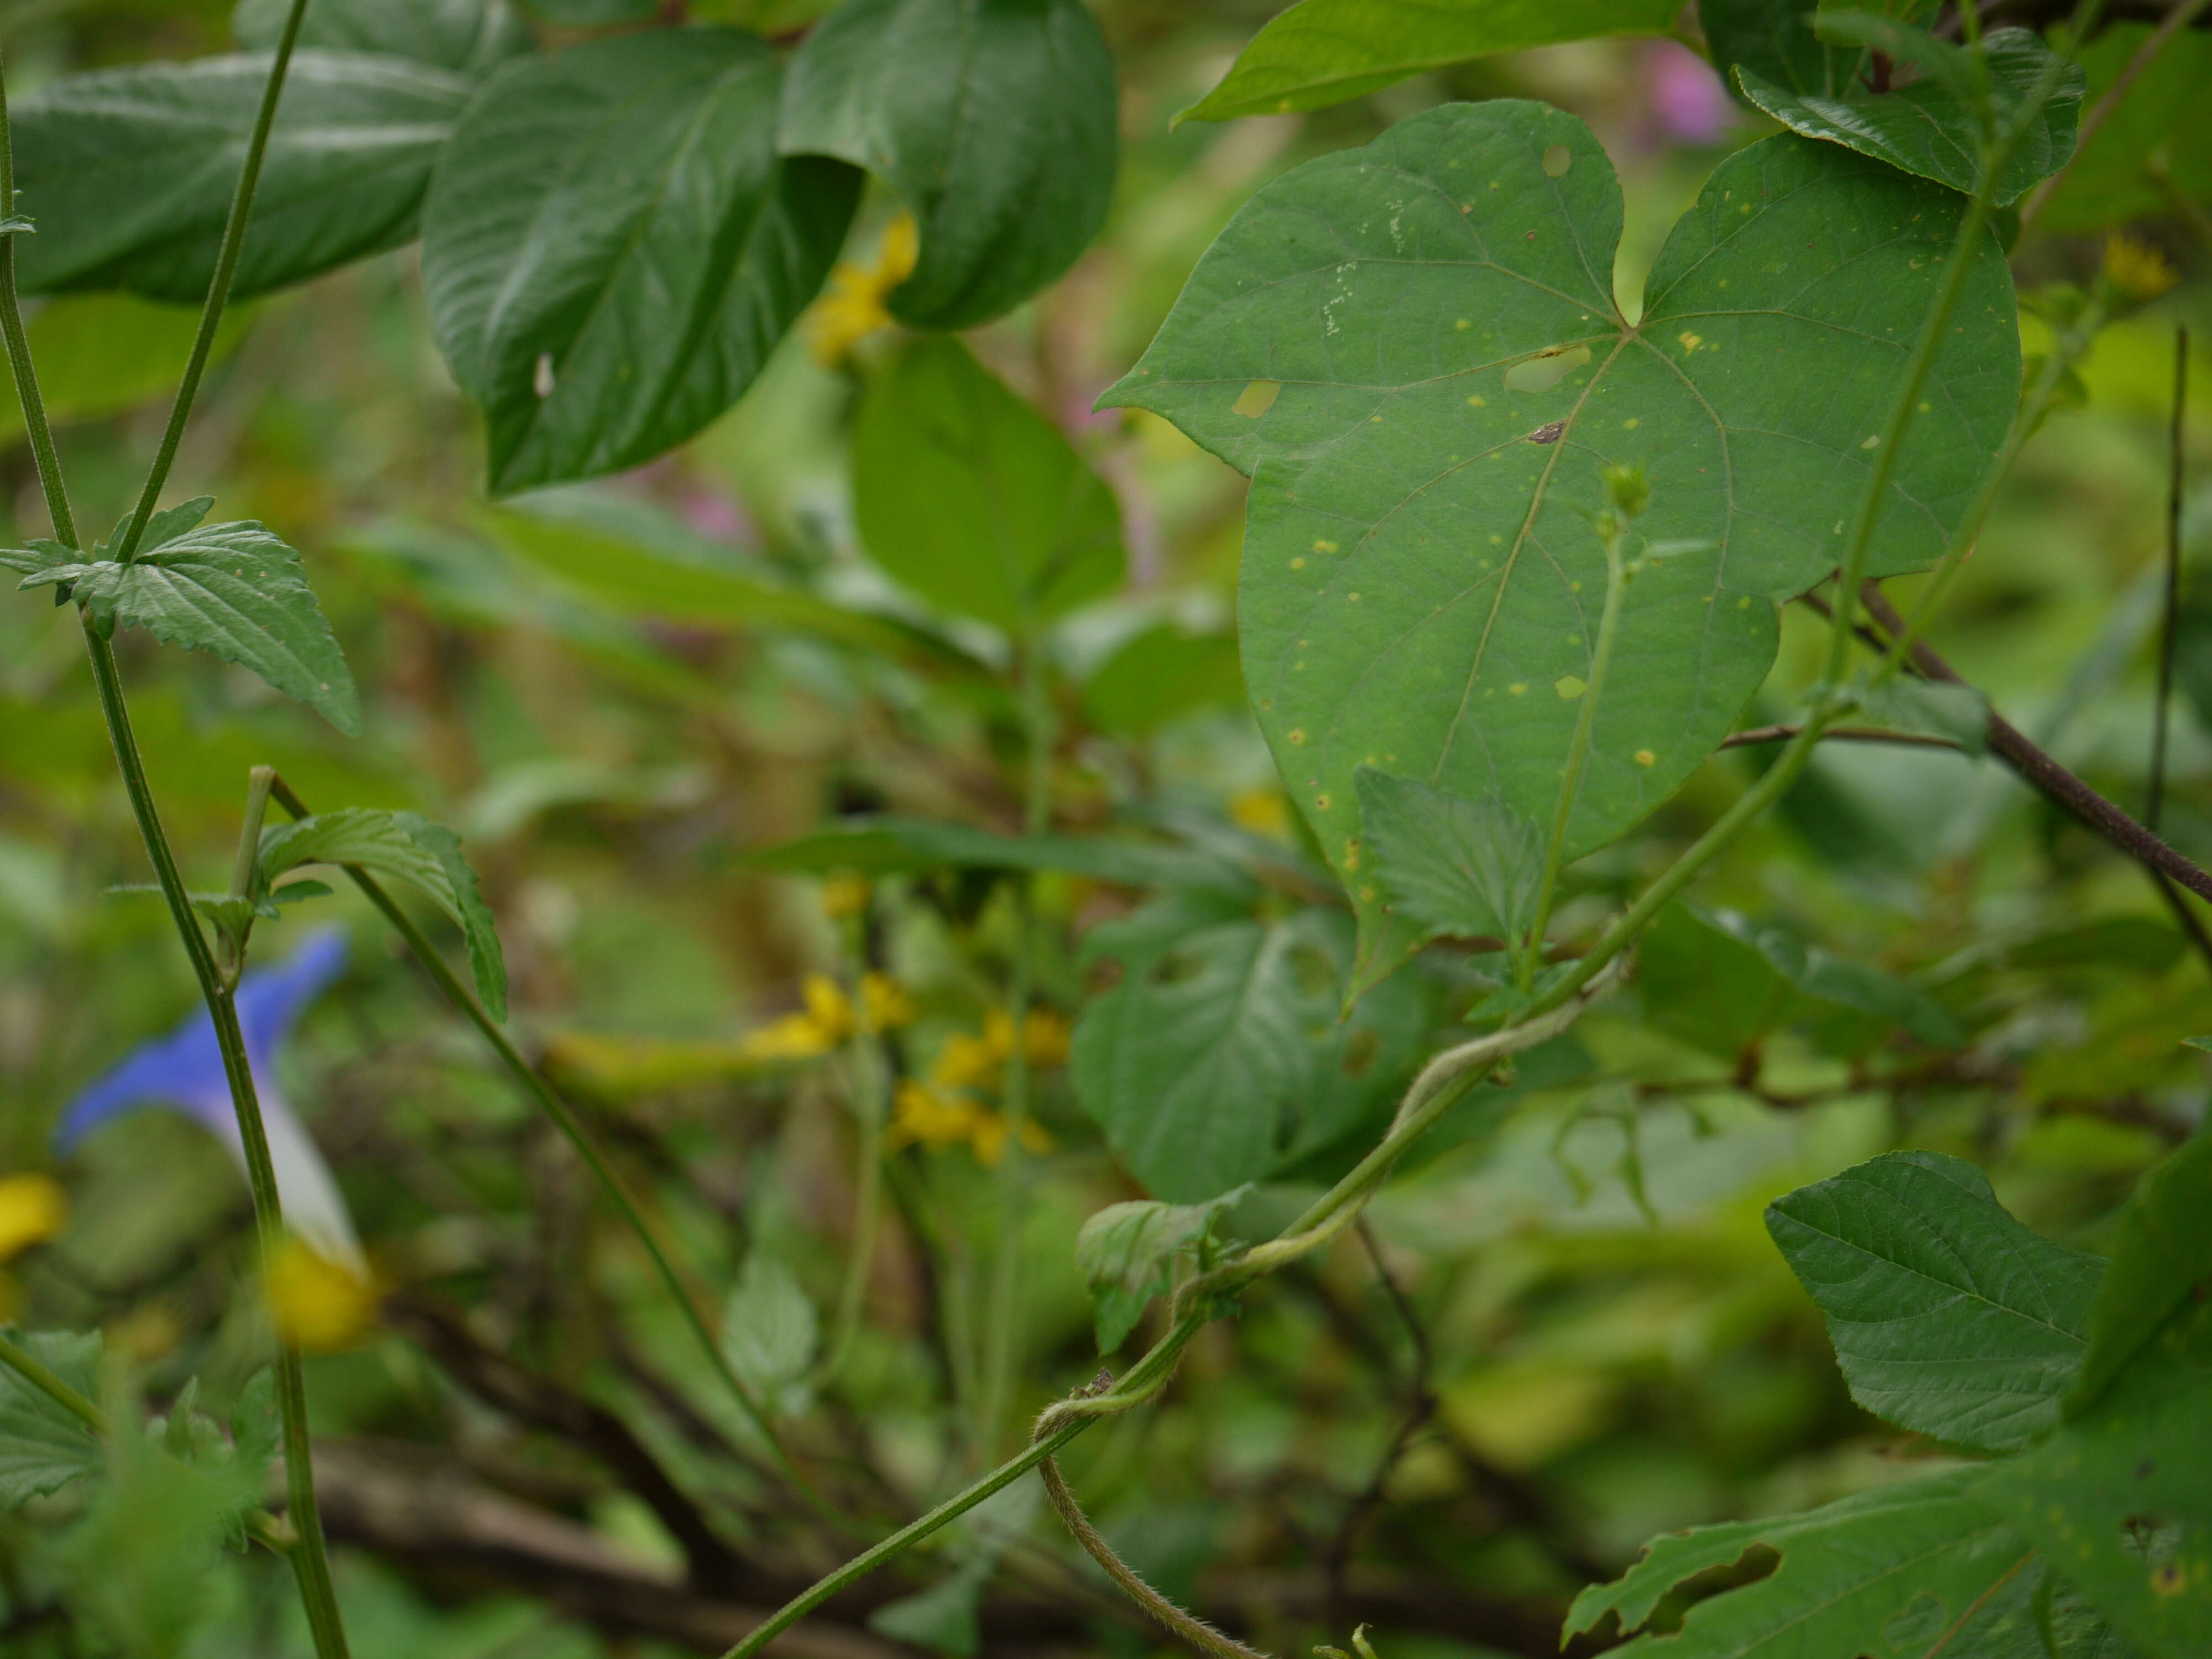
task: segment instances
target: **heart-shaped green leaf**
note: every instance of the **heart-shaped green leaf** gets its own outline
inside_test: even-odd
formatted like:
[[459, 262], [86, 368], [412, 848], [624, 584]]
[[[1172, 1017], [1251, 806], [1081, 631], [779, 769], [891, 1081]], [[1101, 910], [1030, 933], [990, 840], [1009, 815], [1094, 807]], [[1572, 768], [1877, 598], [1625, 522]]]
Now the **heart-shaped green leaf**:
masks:
[[764, 43], [735, 29], [653, 31], [585, 42], [550, 58], [524, 60], [497, 76], [470, 106], [435, 173], [424, 212], [423, 276], [434, 329], [458, 380], [486, 410], [491, 489], [496, 494], [635, 466], [691, 436], [739, 397], [821, 283], [850, 221], [860, 175], [827, 159], [778, 160], [774, 145], [781, 70]]
[[[297, 44], [301, 47], [391, 54], [474, 76], [486, 74], [512, 58], [533, 52], [537, 44], [528, 27], [504, 0], [316, 0], [303, 16]], [[233, 31], [241, 46], [249, 51], [274, 50], [291, 8], [289, 0], [240, 0], [233, 13]]]
[[[1890, 93], [1875, 94], [1861, 88], [1840, 97], [1789, 91], [1741, 65], [1736, 72], [1743, 92], [1753, 104], [1807, 137], [1837, 143], [1962, 192], [1972, 191], [1978, 179], [1980, 138], [1973, 113], [1943, 82], [1930, 75]], [[2056, 86], [2000, 173], [1995, 199], [2001, 206], [2015, 201], [2037, 182], [2062, 168], [2073, 154], [2085, 80], [2079, 67], [2067, 64], [2057, 75]], [[1999, 121], [2008, 120], [2052, 64], [2053, 54], [2027, 29], [2008, 28], [1991, 32], [1978, 51], [1987, 70], [1991, 112]]]
[[212, 654], [252, 671], [275, 689], [315, 709], [349, 735], [359, 726], [356, 690], [340, 648], [304, 576], [301, 556], [256, 520], [200, 525], [213, 498], [203, 497], [151, 516], [138, 553], [131, 563], [83, 555], [41, 539], [27, 550], [0, 555], [0, 562], [27, 572], [21, 587], [52, 586], [87, 607], [101, 627], [141, 626], [167, 643]]
[[1118, 501], [1049, 420], [980, 365], [958, 340], [922, 339], [910, 346], [869, 390], [857, 422], [853, 447], [854, 509], [862, 543], [872, 558], [908, 588], [941, 610], [983, 620], [1024, 638], [1072, 608], [1111, 592], [1120, 584], [1124, 562]]
[[[1153, 409], [1252, 477], [1239, 607], [1247, 687], [1289, 788], [1352, 891], [1371, 940], [1381, 921], [1381, 890], [1359, 875], [1355, 769], [1368, 764], [1547, 823], [1554, 811], [1607, 577], [1595, 519], [1608, 464], [1640, 465], [1652, 496], [1638, 526], [1653, 553], [1630, 586], [1565, 850], [1576, 857], [1620, 835], [1682, 783], [1728, 732], [1773, 660], [1778, 602], [1832, 570], [1960, 218], [1960, 198], [1837, 147], [1783, 136], [1729, 157], [1667, 240], [1634, 321], [1615, 311], [1610, 285], [1622, 204], [1610, 165], [1580, 121], [1532, 102], [1447, 106], [1401, 123], [1367, 146], [1307, 163], [1258, 193], [1208, 252], [1144, 360], [1100, 401]], [[1938, 557], [2010, 424], [2021, 372], [2011, 281], [1993, 237], [1979, 246], [1878, 519], [1870, 574], [1915, 569]]]
[[782, 108], [781, 144], [785, 154], [831, 155], [881, 175], [915, 216], [921, 237], [917, 264], [887, 301], [892, 314], [917, 328], [967, 329], [1007, 311], [1064, 272], [1104, 222], [1116, 169], [1118, 103], [1113, 61], [1096, 19], [1080, 0], [847, 0], [804, 41], [791, 64]]
[[1272, 20], [1246, 47], [1218, 86], [1177, 118], [1218, 120], [1320, 108], [1382, 88], [1413, 75], [1476, 58], [1594, 37], [1665, 33], [1680, 8], [1662, 0], [1302, 0]]
[[[270, 64], [265, 54], [135, 65], [61, 78], [12, 103], [10, 118], [21, 206], [38, 219], [39, 233], [16, 245], [22, 283], [29, 291], [123, 289], [158, 299], [195, 304], [204, 299]], [[233, 292], [238, 299], [284, 286], [412, 239], [430, 170], [472, 88], [467, 76], [390, 56], [302, 50], [295, 54], [272, 131]]]

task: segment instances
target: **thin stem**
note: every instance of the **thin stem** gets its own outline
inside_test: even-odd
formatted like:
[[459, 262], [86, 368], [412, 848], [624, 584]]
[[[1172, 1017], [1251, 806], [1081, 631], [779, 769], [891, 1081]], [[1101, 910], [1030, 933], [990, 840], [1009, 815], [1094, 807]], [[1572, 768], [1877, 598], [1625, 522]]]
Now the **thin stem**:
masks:
[[[1026, 1216], [1030, 1174], [1023, 1140], [1030, 1116], [1031, 1079], [1026, 1035], [1034, 990], [1036, 923], [1030, 875], [1014, 878], [1015, 936], [1006, 1004], [1011, 1029], [1000, 1099], [1006, 1133], [998, 1176], [1000, 1204], [983, 1339], [976, 1448], [984, 1461], [995, 1454], [1012, 1392], [1021, 1316], [1022, 1232]], [[1020, 700], [1024, 745], [1024, 833], [1032, 836], [1042, 834], [1049, 825], [1052, 723], [1045, 649], [1041, 637], [1033, 633], [1022, 649]]]
[[[411, 917], [368, 871], [349, 865], [340, 866], [389, 922], [449, 1001], [474, 1024], [513, 1077], [554, 1123], [581, 1158], [647, 1252], [679, 1312], [723, 1383], [766, 1443], [780, 1472], [817, 1513], [837, 1526], [844, 1524], [794, 1463], [769, 1419], [722, 1352], [643, 1212], [568, 1104], [527, 1060], [446, 963]], [[281, 777], [271, 778], [271, 797], [295, 818], [312, 816], [307, 805]]]
[[2166, 506], [2163, 608], [2145, 823], [2154, 832], [2159, 829], [2164, 800], [2179, 597], [2185, 475], [2185, 434], [2186, 412], [2188, 333], [2185, 325], [2177, 325], [2175, 336], [2174, 385], [2169, 433], [2169, 485]]
[[884, 1157], [885, 1090], [889, 1070], [880, 1037], [870, 1032], [856, 1031], [848, 1048], [849, 1094], [854, 1107], [857, 1149], [854, 1233], [834, 1317], [831, 1338], [813, 1376], [817, 1384], [829, 1382], [842, 1367], [860, 1325], [880, 1228]]
[[128, 564], [134, 557], [174, 460], [232, 289], [276, 109], [308, 0], [293, 0], [274, 55], [224, 228], [215, 269], [193, 344], [155, 459], [131, 517], [110, 555], [114, 560]]
[[[56, 448], [21, 318], [15, 270], [15, 234], [0, 234], [0, 324], [44, 495], [58, 539], [73, 549], [79, 545]], [[4, 66], [0, 66], [0, 218], [13, 213], [15, 201], [12, 152], [4, 81]]]
[[1522, 958], [1524, 990], [1541, 959], [1542, 944], [1553, 905], [1571, 816], [1587, 763], [1597, 708], [1615, 638], [1626, 579], [1619, 548], [1625, 530], [1617, 521], [1610, 521], [1599, 529], [1607, 562], [1607, 586], [1588, 679], [1579, 698], [1580, 704], [1548, 841], [1528, 938], [1530, 948]]

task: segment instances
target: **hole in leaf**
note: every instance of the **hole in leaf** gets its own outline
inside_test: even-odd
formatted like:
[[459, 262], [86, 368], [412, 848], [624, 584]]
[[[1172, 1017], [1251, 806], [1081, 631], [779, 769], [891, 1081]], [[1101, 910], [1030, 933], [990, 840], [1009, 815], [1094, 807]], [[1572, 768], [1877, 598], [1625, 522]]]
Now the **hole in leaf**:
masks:
[[1540, 392], [1550, 390], [1576, 369], [1590, 362], [1592, 353], [1588, 344], [1569, 347], [1553, 348], [1514, 364], [1504, 374], [1504, 383], [1509, 390], [1527, 392]]
[[1558, 178], [1566, 173], [1572, 165], [1573, 156], [1570, 149], [1564, 144], [1554, 144], [1544, 152], [1541, 160], [1542, 169], [1548, 177]]
[[1232, 405], [1232, 412], [1239, 416], [1255, 419], [1265, 414], [1273, 404], [1281, 389], [1281, 382], [1271, 380], [1255, 380], [1247, 385]]

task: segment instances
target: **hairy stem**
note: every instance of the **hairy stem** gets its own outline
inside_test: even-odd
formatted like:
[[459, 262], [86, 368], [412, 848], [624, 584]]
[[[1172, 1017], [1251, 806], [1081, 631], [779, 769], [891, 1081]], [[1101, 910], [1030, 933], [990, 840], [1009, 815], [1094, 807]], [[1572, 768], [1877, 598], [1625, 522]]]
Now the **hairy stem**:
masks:
[[[841, 1527], [844, 1524], [796, 1465], [757, 1400], [731, 1365], [643, 1212], [571, 1107], [521, 1053], [447, 963], [416, 922], [371, 873], [357, 866], [340, 866], [389, 922], [449, 1002], [474, 1024], [511, 1075], [562, 1133], [586, 1165], [647, 1252], [678, 1310], [720, 1378], [768, 1447], [778, 1470], [818, 1515]], [[295, 818], [311, 816], [308, 807], [281, 777], [273, 777], [272, 798]]]

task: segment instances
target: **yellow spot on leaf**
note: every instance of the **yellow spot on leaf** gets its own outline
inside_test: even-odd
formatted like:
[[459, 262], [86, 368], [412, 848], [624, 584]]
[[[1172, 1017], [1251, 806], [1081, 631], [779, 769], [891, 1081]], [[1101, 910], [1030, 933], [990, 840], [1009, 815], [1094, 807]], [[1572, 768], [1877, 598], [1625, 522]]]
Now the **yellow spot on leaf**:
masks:
[[1245, 386], [1231, 406], [1233, 413], [1249, 418], [1259, 418], [1272, 407], [1281, 390], [1282, 383], [1275, 380], [1254, 380]]

